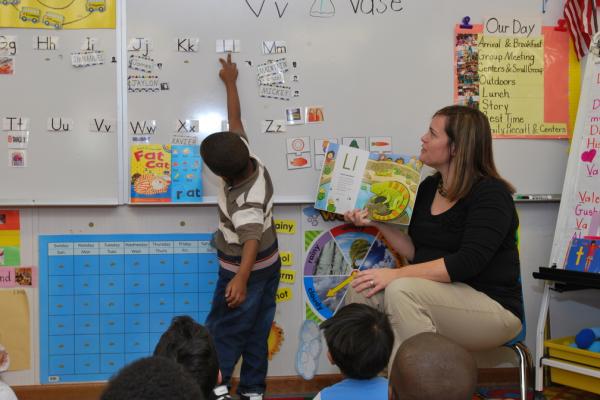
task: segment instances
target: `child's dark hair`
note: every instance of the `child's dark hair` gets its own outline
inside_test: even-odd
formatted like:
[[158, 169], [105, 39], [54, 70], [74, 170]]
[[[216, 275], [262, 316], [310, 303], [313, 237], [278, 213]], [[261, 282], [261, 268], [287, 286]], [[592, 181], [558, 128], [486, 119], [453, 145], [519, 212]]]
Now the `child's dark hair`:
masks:
[[212, 172], [221, 177], [231, 180], [241, 175], [244, 171], [248, 164], [249, 158], [249, 151], [247, 146], [238, 134], [231, 132], [218, 132], [207, 136], [202, 142], [200, 148], [200, 152], [204, 162]]
[[217, 384], [219, 369], [217, 354], [211, 337], [207, 329], [196, 322], [190, 316], [178, 316], [173, 318], [170, 327], [162, 335], [154, 351], [154, 356], [160, 356], [171, 359], [182, 365], [193, 377], [197, 382], [201, 388], [206, 397], [209, 395]]
[[174, 361], [160, 357], [146, 357], [138, 360], [124, 367], [115, 375], [111, 378], [101, 396], [99, 400], [160, 400], [164, 399], [181, 400], [201, 400], [206, 399], [196, 382], [184, 368]]
[[390, 358], [394, 341], [393, 332], [387, 315], [367, 305], [353, 303], [340, 308], [334, 316], [322, 323], [320, 327], [323, 331], [333, 361], [345, 376], [352, 379], [370, 379], [374, 377], [386, 367]]

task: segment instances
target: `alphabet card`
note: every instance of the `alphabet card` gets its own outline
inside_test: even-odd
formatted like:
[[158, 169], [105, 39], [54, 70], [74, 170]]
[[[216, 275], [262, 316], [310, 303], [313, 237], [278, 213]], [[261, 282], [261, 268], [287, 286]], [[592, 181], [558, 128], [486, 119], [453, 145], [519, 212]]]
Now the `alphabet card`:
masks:
[[421, 168], [415, 156], [378, 153], [372, 153], [352, 147], [330, 143], [327, 149], [324, 163], [322, 169], [315, 205], [315, 209], [341, 214], [354, 209], [365, 209], [369, 212], [368, 217], [374, 221], [385, 222], [407, 226], [411, 219], [418, 187], [420, 182]]
[[197, 53], [198, 51], [200, 39], [197, 37], [181, 37], [176, 39], [176, 44], [177, 52], [188, 53], [192, 52]]
[[286, 42], [284, 41], [263, 41], [262, 44], [262, 51], [263, 55], [280, 54], [282, 54], [287, 53], [287, 49]]
[[111, 132], [115, 132], [116, 126], [116, 120], [100, 117], [98, 118], [94, 118], [90, 120], [89, 128], [90, 132], [106, 133]]
[[282, 120], [277, 120], [270, 119], [266, 120], [262, 120], [261, 123], [261, 132], [264, 133], [284, 133], [287, 131], [286, 122]]
[[216, 53], [239, 53], [241, 50], [241, 45], [240, 40], [230, 39], [217, 39], [216, 42]]
[[144, 56], [148, 56], [153, 49], [153, 43], [152, 39], [146, 38], [133, 38], [129, 40], [127, 50], [130, 52], [138, 52]]
[[17, 53], [17, 36], [0, 35], [0, 56], [15, 56]]
[[60, 49], [59, 45], [60, 41], [60, 37], [56, 36], [38, 35], [33, 37], [33, 50], [40, 51], [55, 51]]
[[2, 119], [2, 126], [4, 131], [25, 131], [29, 130], [30, 122], [29, 118], [27, 118], [16, 116], [9, 116]]
[[72, 118], [54, 117], [50, 117], [47, 122], [47, 132], [68, 132], [72, 130], [74, 125], [74, 122]]

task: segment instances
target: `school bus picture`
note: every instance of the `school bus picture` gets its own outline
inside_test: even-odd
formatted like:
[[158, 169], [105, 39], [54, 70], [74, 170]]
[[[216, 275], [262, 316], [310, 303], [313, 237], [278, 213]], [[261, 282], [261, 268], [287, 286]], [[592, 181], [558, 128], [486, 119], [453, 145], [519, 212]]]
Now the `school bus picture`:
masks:
[[106, 0], [87, 0], [86, 5], [86, 9], [91, 13], [95, 11], [103, 12], [106, 8]]
[[22, 7], [19, 16], [21, 20], [25, 22], [29, 20], [33, 23], [37, 23], [40, 19], [41, 15], [41, 13], [40, 9], [35, 8], [31, 7]]
[[18, 5], [20, 2], [20, 0], [2, 0], [1, 3], [3, 5]]
[[52, 26], [57, 29], [61, 29], [63, 25], [64, 21], [64, 16], [62, 15], [50, 12], [47, 12], [44, 16], [42, 21], [45, 25], [50, 26]]

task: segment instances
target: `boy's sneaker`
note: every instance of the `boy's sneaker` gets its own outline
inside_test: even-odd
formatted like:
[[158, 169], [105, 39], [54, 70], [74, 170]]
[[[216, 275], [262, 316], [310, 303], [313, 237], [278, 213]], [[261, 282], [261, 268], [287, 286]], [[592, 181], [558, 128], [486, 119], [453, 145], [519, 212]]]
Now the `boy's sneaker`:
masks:
[[240, 394], [240, 400], [263, 400], [263, 394], [259, 393], [244, 393]]
[[220, 385], [222, 386], [217, 386], [213, 391], [209, 397], [210, 400], [229, 400], [233, 398], [229, 395], [229, 390], [226, 385]]

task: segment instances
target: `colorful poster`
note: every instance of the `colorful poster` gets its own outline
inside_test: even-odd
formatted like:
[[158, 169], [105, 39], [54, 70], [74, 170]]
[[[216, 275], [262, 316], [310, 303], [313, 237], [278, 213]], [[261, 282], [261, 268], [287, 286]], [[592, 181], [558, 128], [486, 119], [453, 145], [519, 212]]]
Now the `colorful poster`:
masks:
[[16, 266], [20, 265], [20, 218], [18, 210], [0, 210], [0, 266]]
[[[600, 253], [595, 252], [595, 246], [600, 238], [600, 184], [598, 178], [600, 174], [600, 164], [598, 154], [600, 147], [600, 57], [592, 51], [589, 55], [585, 69], [585, 75], [581, 85], [582, 91], [566, 172], [558, 217], [555, 231], [550, 264], [580, 271], [585, 271], [587, 264], [588, 272], [594, 267], [594, 260]], [[594, 256], [588, 262], [590, 251]], [[600, 37], [596, 35], [595, 44]]]
[[173, 145], [171, 158], [172, 164], [171, 180], [172, 182], [172, 202], [200, 202], [202, 199], [202, 160], [199, 151], [199, 146]]
[[7, 28], [42, 29], [100, 29], [105, 28], [114, 29], [116, 24], [116, 0], [98, 0], [44, 1], [36, 0], [1, 0], [0, 5], [0, 27]]
[[132, 203], [165, 202], [171, 202], [171, 145], [150, 144], [148, 145], [137, 145], [131, 146], [130, 168], [131, 174], [131, 178], [130, 182], [131, 186], [130, 197]]
[[332, 316], [343, 303], [347, 290], [353, 279], [355, 272], [362, 270], [374, 268], [393, 268], [404, 264], [400, 257], [390, 249], [375, 228], [362, 228], [329, 219], [334, 215], [311, 207], [307, 207], [302, 210], [305, 218], [303, 222], [304, 231], [305, 251], [303, 274], [303, 281], [306, 312], [306, 318], [318, 323]]
[[420, 178], [422, 163], [414, 156], [410, 156], [385, 153], [371, 153], [367, 151], [334, 143], [329, 143], [321, 173], [315, 208], [321, 210], [342, 214], [353, 209], [367, 209], [369, 213], [369, 218], [379, 222], [385, 222], [408, 226], [413, 210]]
[[[218, 275], [219, 264], [215, 249], [210, 245], [211, 233], [188, 234], [76, 235], [39, 236], [39, 345], [38, 362], [40, 384], [107, 380], [123, 366], [143, 357], [150, 355], [174, 316], [186, 314], [203, 325], [210, 310]], [[3, 321], [0, 317], [0, 340]], [[0, 310], [4, 300], [0, 297]], [[14, 328], [11, 332], [21, 332]]]
[[528, 30], [526, 34], [516, 33], [512, 36], [492, 34], [483, 34], [483, 25], [477, 25], [470, 29], [457, 28], [455, 47], [455, 103], [475, 107], [487, 114], [495, 138], [538, 138], [553, 139], [568, 138], [569, 124], [569, 37], [567, 33], [555, 31], [552, 27], [543, 27], [540, 35]]

